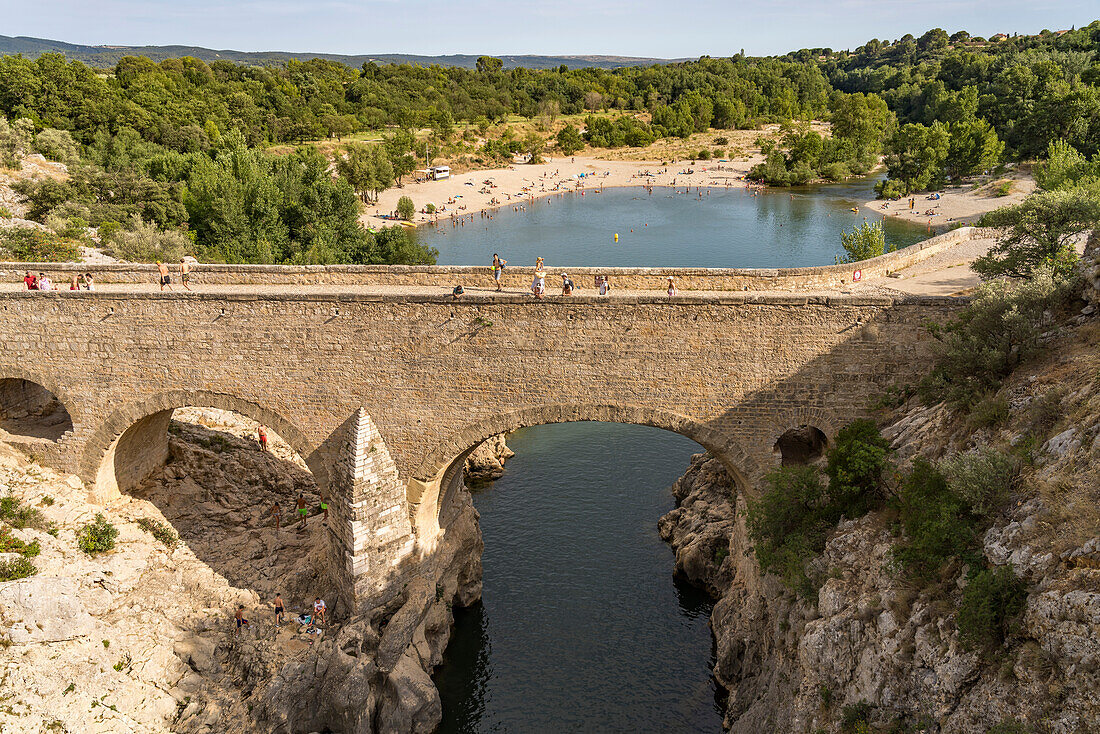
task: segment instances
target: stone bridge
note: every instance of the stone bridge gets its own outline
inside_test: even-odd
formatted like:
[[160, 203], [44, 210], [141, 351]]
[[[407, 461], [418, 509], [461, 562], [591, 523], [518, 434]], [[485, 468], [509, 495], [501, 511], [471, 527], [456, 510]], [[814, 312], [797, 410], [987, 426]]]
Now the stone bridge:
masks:
[[[781, 459], [782, 437], [811, 435], [827, 442], [843, 424], [866, 412], [892, 382], [910, 380], [927, 368], [927, 319], [942, 320], [963, 305], [959, 299], [695, 292], [669, 299], [662, 294], [535, 300], [520, 294], [475, 294], [457, 302], [430, 290], [395, 293], [287, 286], [232, 292], [159, 293], [121, 286], [113, 292], [0, 292], [0, 424], [11, 439], [46, 463], [81, 476], [95, 500], [107, 504], [166, 460], [168, 422], [175, 407], [198, 406], [232, 410], [268, 425], [300, 453], [330, 498], [334, 575], [350, 607], [372, 604], [391, 594], [427, 558], [445, 530], [449, 496], [460, 483], [465, 455], [491, 435], [531, 425], [591, 420], [645, 424], [680, 433], [717, 455], [747, 490]], [[43, 426], [29, 418], [50, 392], [65, 409]]]

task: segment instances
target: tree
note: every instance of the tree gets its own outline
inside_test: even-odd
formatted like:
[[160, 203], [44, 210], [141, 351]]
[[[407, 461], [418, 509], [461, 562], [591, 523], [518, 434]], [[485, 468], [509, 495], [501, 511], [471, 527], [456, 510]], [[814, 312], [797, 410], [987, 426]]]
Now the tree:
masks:
[[865, 221], [850, 233], [846, 232], [841, 234], [842, 246], [847, 254], [842, 260], [847, 263], [853, 263], [879, 256], [887, 252], [883, 224], [879, 221], [872, 223]]
[[557, 134], [556, 138], [557, 146], [563, 155], [570, 156], [583, 149], [585, 145], [583, 137], [581, 136], [576, 127], [571, 124], [566, 124]]
[[969, 119], [953, 123], [949, 126], [949, 142], [945, 165], [947, 173], [953, 180], [959, 180], [993, 167], [999, 162], [1004, 150], [1004, 143], [1000, 141], [991, 125], [984, 120], [976, 118]]
[[67, 164], [72, 164], [79, 160], [79, 146], [68, 131], [49, 128], [40, 132], [35, 138], [35, 148], [45, 157], [49, 160], [57, 161]]
[[974, 262], [972, 268], [984, 278], [1005, 276], [1027, 278], [1041, 266], [1054, 266], [1058, 269], [1068, 269], [1077, 258], [1073, 247], [1074, 241], [1085, 232], [1100, 226], [1100, 196], [1089, 188], [1079, 187], [1074, 189], [1036, 192], [1016, 206], [1002, 208], [988, 214], [982, 220], [982, 225], [1008, 228], [994, 247]]
[[887, 142], [885, 149], [885, 161], [889, 181], [900, 183], [903, 194], [943, 187], [944, 164], [948, 154], [950, 136], [945, 126], [938, 122], [929, 127], [919, 124], [906, 124], [897, 129]]
[[399, 217], [404, 220], [411, 220], [415, 214], [415, 206], [411, 198], [407, 196], [401, 196], [397, 203], [397, 212]]
[[386, 150], [383, 146], [368, 144], [350, 144], [344, 147], [344, 155], [337, 157], [336, 166], [338, 173], [361, 197], [364, 201], [376, 200], [379, 193], [392, 185], [394, 171]]
[[111, 254], [121, 259], [133, 262], [152, 262], [158, 260], [165, 262], [176, 262], [193, 249], [193, 243], [181, 232], [174, 230], [159, 230], [155, 224], [142, 221], [139, 215], [134, 214], [127, 228], [114, 230], [106, 243]]
[[481, 73], [498, 72], [502, 70], [503, 62], [501, 59], [485, 55], [478, 58], [475, 64], [475, 68], [477, 72]]
[[34, 129], [34, 124], [30, 119], [20, 118], [12, 123], [0, 116], [0, 165], [10, 168], [19, 169], [22, 163], [22, 159], [31, 151]]
[[525, 136], [523, 147], [524, 152], [529, 156], [529, 164], [538, 164], [543, 162], [541, 155], [545, 149], [545, 141], [539, 133], [532, 131]]

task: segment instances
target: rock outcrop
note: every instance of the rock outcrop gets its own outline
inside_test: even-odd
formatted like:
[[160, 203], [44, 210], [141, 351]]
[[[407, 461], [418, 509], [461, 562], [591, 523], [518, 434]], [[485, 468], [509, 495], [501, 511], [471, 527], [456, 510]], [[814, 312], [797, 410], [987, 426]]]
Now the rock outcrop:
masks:
[[1011, 416], [998, 428], [971, 429], [944, 406], [902, 408], [884, 430], [903, 469], [917, 456], [933, 459], [998, 442], [1015, 446], [1043, 435], [1032, 454], [1035, 467], [1014, 499], [981, 538], [986, 563], [1008, 565], [1028, 584], [1028, 599], [1019, 630], [994, 655], [980, 654], [961, 644], [955, 616], [966, 579], [965, 569], [956, 564], [942, 581], [923, 588], [898, 574], [890, 552], [896, 540], [888, 510], [838, 525], [814, 565], [824, 579], [816, 600], [799, 598], [771, 575], [762, 575], [747, 537], [745, 500], [717, 460], [708, 455], [695, 456], [687, 473], [673, 488], [679, 506], [660, 521], [659, 529], [675, 550], [678, 571], [717, 596], [711, 624], [716, 643], [715, 677], [729, 692], [725, 725], [735, 732], [835, 732], [846, 708], [866, 702], [866, 714], [874, 727], [909, 726], [901, 730], [982, 734], [1004, 721], [1039, 727], [1020, 731], [1080, 732], [1100, 730], [1100, 510], [1100, 381], [1099, 329], [1094, 320], [1059, 342], [1044, 360], [1005, 385]]
[[490, 481], [500, 478], [504, 473], [505, 462], [516, 454], [506, 445], [504, 433], [492, 437], [477, 446], [467, 459], [465, 466], [465, 476], [466, 480], [473, 483]]

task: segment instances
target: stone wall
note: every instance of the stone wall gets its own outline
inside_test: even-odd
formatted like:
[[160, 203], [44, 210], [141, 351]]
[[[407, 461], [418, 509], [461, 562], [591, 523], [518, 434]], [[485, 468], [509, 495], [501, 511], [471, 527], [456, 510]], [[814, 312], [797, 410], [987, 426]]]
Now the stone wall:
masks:
[[[574, 267], [548, 263], [547, 270], [553, 285], [559, 272], [567, 272], [580, 289], [592, 289], [595, 274], [607, 275], [614, 288], [664, 290], [667, 276], [674, 274], [679, 290], [744, 291], [772, 290], [789, 291], [806, 291], [843, 286], [851, 283], [856, 266], [851, 264], [814, 267], [766, 269], [708, 268], [624, 268]], [[494, 283], [488, 263], [483, 267], [459, 266], [380, 266], [358, 265], [278, 266], [262, 265], [197, 265], [194, 275], [195, 284], [286, 285], [376, 285], [429, 286], [449, 289], [456, 285], [493, 287]], [[50, 273], [56, 283], [65, 284], [75, 273], [92, 272], [99, 283], [155, 283], [157, 278], [156, 265], [146, 264], [0, 263], [0, 279], [18, 282], [26, 270]], [[857, 264], [863, 280], [885, 277], [889, 273], [911, 266], [965, 241], [991, 236], [989, 230], [965, 227], [942, 234], [900, 250]], [[533, 267], [506, 267], [503, 283], [506, 288], [527, 290], [533, 278]]]
[[[293, 294], [41, 293], [11, 292], [0, 296], [0, 377], [20, 377], [48, 387], [68, 410], [74, 428], [42, 459], [80, 475], [110, 498], [124, 451], [123, 485], [160, 458], [158, 441], [119, 439], [134, 425], [153, 426], [168, 409], [189, 405], [233, 410], [267, 425], [305, 458], [319, 485], [340, 492], [336, 544], [348, 557], [346, 580], [362, 575], [364, 555], [388, 554], [387, 574], [397, 574], [409, 549], [409, 520], [421, 553], [437, 541], [439, 494], [444, 473], [484, 439], [522, 426], [576, 420], [618, 421], [657, 426], [689, 436], [719, 457], [735, 477], [747, 483], [780, 461], [774, 443], [788, 428], [811, 424], [831, 438], [839, 427], [871, 406], [887, 385], [924, 371], [928, 340], [925, 320], [943, 318], [965, 303], [957, 299], [745, 294], [692, 294], [670, 301], [656, 294], [631, 298], [536, 301], [521, 295], [481, 295], [455, 303], [444, 297], [357, 296], [304, 290]], [[378, 435], [362, 448], [352, 447], [348, 424], [367, 416]], [[393, 463], [360, 461], [371, 445]], [[370, 570], [353, 585], [365, 590], [379, 578]]]

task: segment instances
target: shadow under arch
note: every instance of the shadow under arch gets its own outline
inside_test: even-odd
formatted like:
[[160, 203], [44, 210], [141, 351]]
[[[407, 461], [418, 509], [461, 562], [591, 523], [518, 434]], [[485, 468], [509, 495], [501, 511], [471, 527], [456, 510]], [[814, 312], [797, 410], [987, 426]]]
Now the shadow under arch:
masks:
[[[8, 423], [5, 419], [10, 412], [34, 413], [50, 402], [56, 403], [62, 414], [48, 426], [28, 425], [29, 431], [9, 429], [7, 425], [0, 425], [17, 439], [25, 437], [39, 440], [58, 441], [74, 432], [77, 416], [74, 412], [77, 403], [62, 386], [48, 375], [22, 365], [0, 365], [0, 423]], [[33, 430], [37, 427], [43, 431]]]
[[154, 394], [115, 410], [100, 424], [86, 442], [80, 464], [80, 475], [87, 485], [94, 486], [93, 494], [96, 501], [107, 501], [117, 496], [120, 491], [142, 480], [166, 459], [168, 427], [173, 411], [183, 407], [210, 408], [231, 411], [255, 420], [268, 427], [286, 441], [306, 462], [318, 486], [327, 487], [328, 468], [316, 452], [316, 446], [288, 420], [276, 412], [251, 401], [229, 394], [203, 390], [173, 390]]
[[476, 447], [492, 436], [528, 427], [550, 424], [588, 421], [633, 424], [659, 428], [682, 435], [698, 443], [720, 460], [739, 489], [744, 490], [750, 486], [750, 480], [759, 474], [757, 463], [735, 440], [722, 432], [689, 417], [668, 411], [627, 404], [554, 404], [526, 407], [505, 413], [471, 424], [435, 447], [412, 474], [409, 483], [409, 502], [421, 541], [429, 543], [441, 526], [440, 509], [446, 505], [445, 498], [460, 485], [465, 460]]

